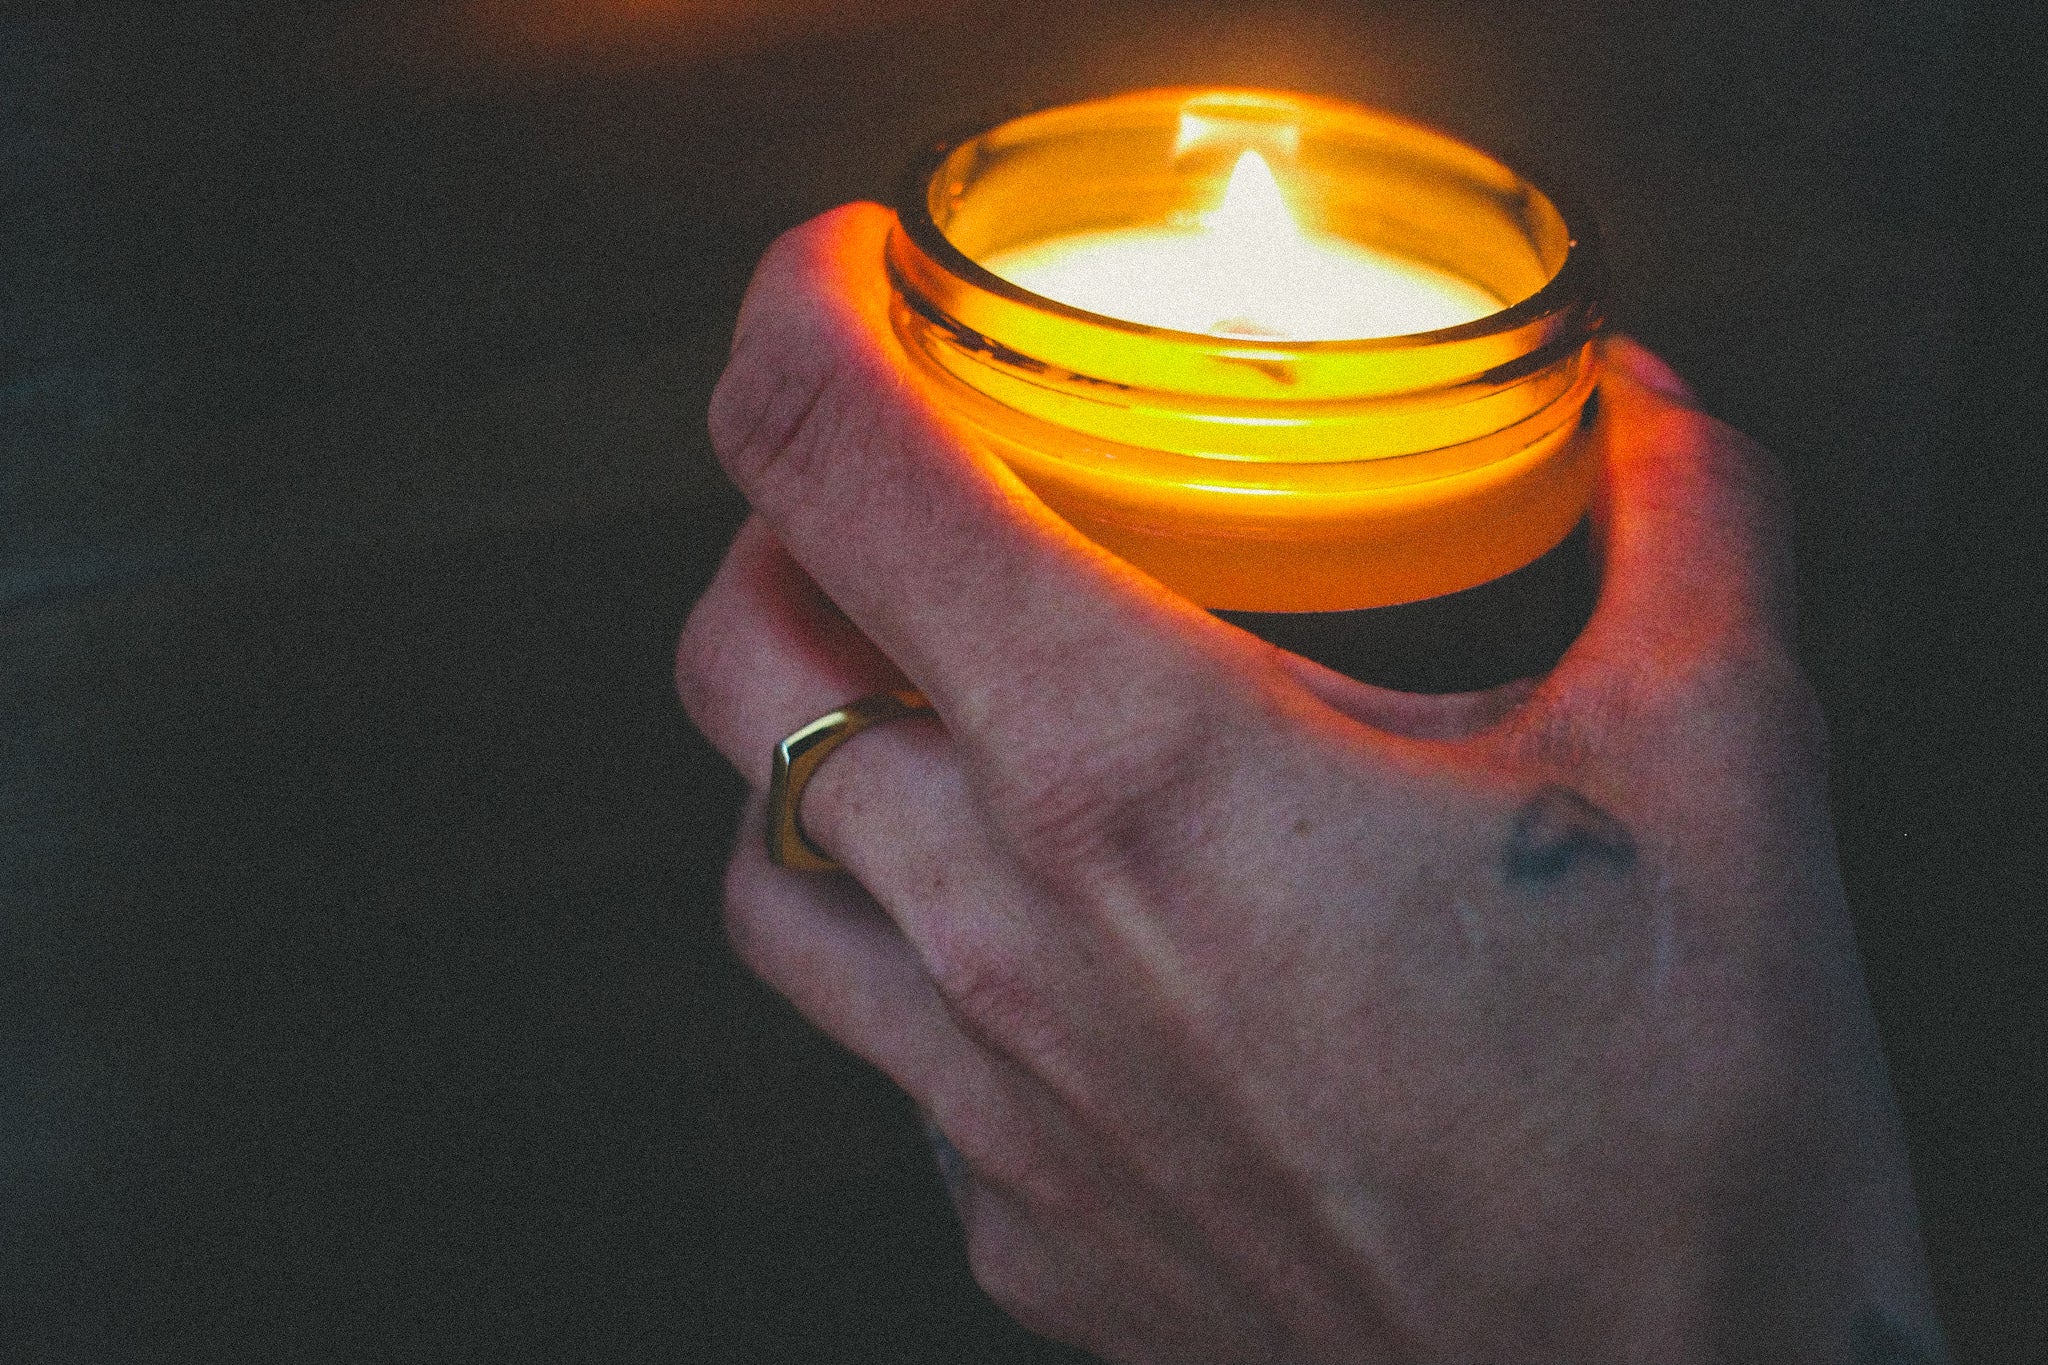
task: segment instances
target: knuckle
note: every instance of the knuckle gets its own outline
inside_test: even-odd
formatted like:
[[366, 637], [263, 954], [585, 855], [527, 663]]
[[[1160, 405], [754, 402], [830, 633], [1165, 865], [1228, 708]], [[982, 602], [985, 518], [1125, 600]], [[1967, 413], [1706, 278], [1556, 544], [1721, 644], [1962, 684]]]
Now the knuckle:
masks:
[[1058, 1010], [1049, 995], [1020, 967], [985, 946], [934, 951], [930, 955], [930, 973], [942, 1000], [963, 1031], [996, 1050], [1023, 1060], [1057, 1056], [1066, 1039]]
[[862, 410], [858, 400], [866, 386], [851, 381], [854, 361], [862, 352], [861, 326], [837, 281], [827, 246], [832, 233], [828, 215], [784, 234], [764, 255], [742, 307], [732, 357], [712, 396], [706, 419], [715, 453], [743, 492], [756, 499], [802, 483], [835, 444], [830, 438]]
[[829, 339], [809, 339], [800, 333], [820, 329], [791, 326], [753, 332], [740, 344], [713, 394], [707, 417], [713, 448], [735, 483], [756, 505], [773, 501], [779, 491], [804, 485], [830, 446], [828, 429], [838, 418], [841, 364], [831, 352]]
[[1091, 885], [1106, 876], [1164, 876], [1183, 863], [1189, 848], [1201, 848], [1221, 790], [1219, 736], [1246, 723], [1242, 715], [1226, 722], [1212, 718], [1214, 700], [1191, 688], [1187, 696], [1149, 699], [1145, 714], [1125, 722], [1086, 726], [1082, 732], [1106, 737], [1083, 743], [1068, 730], [1019, 745], [983, 776], [984, 798], [998, 831], [1014, 857], [1051, 886], [1069, 889]]

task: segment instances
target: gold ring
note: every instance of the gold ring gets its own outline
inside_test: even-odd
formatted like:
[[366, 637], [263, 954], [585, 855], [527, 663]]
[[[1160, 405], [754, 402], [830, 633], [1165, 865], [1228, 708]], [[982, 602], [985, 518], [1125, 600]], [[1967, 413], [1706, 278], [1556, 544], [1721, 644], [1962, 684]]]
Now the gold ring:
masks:
[[821, 872], [840, 870], [840, 864], [816, 848], [803, 831], [798, 810], [804, 788], [815, 771], [838, 746], [873, 725], [934, 709], [919, 691], [907, 690], [872, 694], [818, 718], [790, 734], [775, 747], [768, 798], [766, 842], [770, 858], [777, 865], [795, 870]]

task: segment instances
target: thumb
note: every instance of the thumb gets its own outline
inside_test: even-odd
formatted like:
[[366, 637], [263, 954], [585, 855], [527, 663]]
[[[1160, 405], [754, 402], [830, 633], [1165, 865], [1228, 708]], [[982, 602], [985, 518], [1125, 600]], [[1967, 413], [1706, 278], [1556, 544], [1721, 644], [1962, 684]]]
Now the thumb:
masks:
[[1603, 372], [1594, 434], [1603, 463], [1590, 512], [1602, 587], [1593, 617], [1565, 662], [1668, 660], [1725, 650], [1735, 640], [1791, 645], [1795, 594], [1789, 488], [1777, 460], [1754, 441], [1701, 411], [1687, 385], [1669, 365], [1632, 339], [1612, 336], [1603, 345]]

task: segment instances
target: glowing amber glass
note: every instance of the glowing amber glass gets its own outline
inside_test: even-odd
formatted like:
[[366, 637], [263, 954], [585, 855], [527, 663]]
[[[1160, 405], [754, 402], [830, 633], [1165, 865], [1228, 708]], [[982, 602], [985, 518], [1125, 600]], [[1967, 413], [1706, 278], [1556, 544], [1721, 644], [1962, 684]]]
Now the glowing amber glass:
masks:
[[[1560, 541], [1584, 512], [1594, 461], [1579, 425], [1595, 379], [1598, 267], [1587, 225], [1500, 161], [1442, 133], [1376, 110], [1293, 94], [1235, 90], [1152, 90], [1036, 112], [935, 150], [915, 172], [887, 250], [898, 330], [926, 382], [1053, 508], [1084, 533], [1207, 607], [1246, 610], [1330, 610], [1394, 604], [1467, 588], [1522, 566]], [[1234, 162], [1248, 149], [1259, 150], [1283, 179], [1302, 227], [1390, 253], [1469, 281], [1502, 303], [1499, 311], [1460, 326], [1397, 337], [1298, 341], [1181, 332], [1084, 311], [1023, 290], [978, 263], [1031, 244], [1087, 232], [1188, 222], [1216, 203]]]

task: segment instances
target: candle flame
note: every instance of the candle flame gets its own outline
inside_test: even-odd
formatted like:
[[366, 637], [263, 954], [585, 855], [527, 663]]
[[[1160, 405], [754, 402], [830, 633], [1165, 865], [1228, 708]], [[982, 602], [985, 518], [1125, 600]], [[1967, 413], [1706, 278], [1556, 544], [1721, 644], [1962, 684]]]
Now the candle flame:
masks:
[[1058, 238], [1005, 252], [985, 262], [996, 274], [1037, 293], [1116, 318], [1249, 341], [1322, 340], [1400, 335], [1450, 326], [1491, 312], [1499, 305], [1477, 288], [1434, 269], [1336, 237], [1298, 219], [1274, 165], [1259, 148], [1243, 148], [1214, 205], [1160, 224]]
[[1209, 295], [1219, 304], [1220, 317], [1206, 329], [1218, 335], [1264, 338], [1284, 338], [1290, 329], [1274, 320], [1293, 300], [1313, 293], [1314, 265], [1304, 265], [1306, 239], [1266, 158], [1254, 148], [1240, 154], [1217, 208], [1202, 216], [1210, 275]]
[[1302, 231], [1267, 160], [1257, 149], [1248, 149], [1238, 157], [1218, 207], [1204, 217], [1204, 226], [1219, 237], [1228, 238], [1234, 247], [1267, 250], [1278, 240], [1298, 238]]

